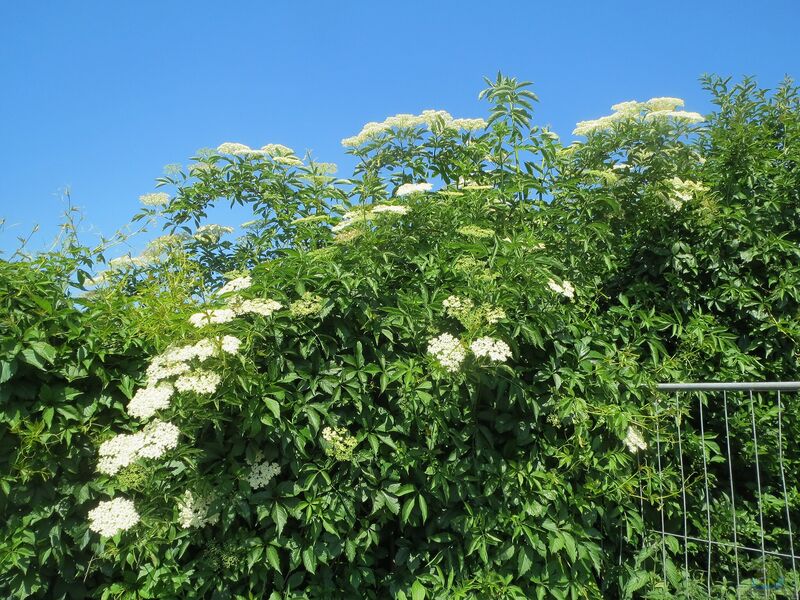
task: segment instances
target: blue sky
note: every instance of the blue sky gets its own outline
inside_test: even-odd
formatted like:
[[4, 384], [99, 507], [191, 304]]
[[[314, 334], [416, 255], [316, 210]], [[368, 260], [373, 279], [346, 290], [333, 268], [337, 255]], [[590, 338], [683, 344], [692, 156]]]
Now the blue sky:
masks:
[[231, 140], [257, 146], [280, 142], [298, 151], [311, 150], [317, 159], [339, 163], [344, 176], [349, 164], [339, 141], [357, 133], [365, 122], [400, 113], [442, 108], [459, 117], [485, 116], [486, 106], [476, 98], [484, 76], [502, 72], [533, 81], [541, 100], [535, 118], [568, 138], [576, 121], [601, 116], [617, 101], [664, 96], [685, 97], [687, 110], [708, 111], [711, 107], [697, 80], [704, 73], [756, 76], [761, 85], [774, 86], [787, 74], [800, 78], [799, 1], [615, 2], [460, 1], [418, 2], [347, 1], [261, 2], [242, 0], [230, 4], [202, 1], [81, 2], [5, 2], [0, 5], [0, 159], [0, 218], [7, 220], [0, 234], [0, 251], [16, 248], [16, 236], [26, 235], [35, 223], [42, 227], [32, 246], [43, 247], [54, 235], [65, 207], [62, 191], [69, 188], [73, 204], [82, 208], [87, 242], [122, 227], [139, 208], [138, 195], [153, 191], [153, 181], [168, 163], [184, 163], [198, 149]]

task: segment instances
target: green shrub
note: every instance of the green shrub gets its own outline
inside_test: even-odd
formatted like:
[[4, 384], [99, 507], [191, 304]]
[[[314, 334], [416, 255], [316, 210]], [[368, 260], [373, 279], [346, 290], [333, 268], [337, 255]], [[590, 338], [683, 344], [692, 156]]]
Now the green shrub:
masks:
[[[67, 286], [85, 284], [77, 265], [41, 271], [53, 259], [2, 263], [1, 505], [9, 517], [0, 542], [0, 587], [11, 597], [174, 598], [608, 598], [660, 593], [652, 556], [638, 552], [651, 542], [641, 508], [657, 491], [641, 487], [655, 427], [654, 383], [662, 380], [797, 378], [799, 109], [790, 83], [770, 96], [747, 81], [730, 89], [718, 78], [705, 81], [720, 108], [702, 127], [671, 98], [618, 105], [613, 116], [577, 126], [589, 139], [564, 147], [553, 132], [531, 125], [533, 95], [526, 84], [499, 75], [481, 95], [492, 103], [489, 120], [454, 120], [443, 111], [393, 117], [343, 142], [360, 161], [351, 179], [334, 179], [332, 167], [273, 144], [256, 151], [235, 143], [200, 153], [191, 166], [159, 180], [172, 194], [146, 196], [138, 220], [160, 219], [168, 233], [139, 256], [115, 263], [79, 298]], [[224, 227], [203, 223], [209, 209], [220, 202], [247, 205], [254, 216], [233, 241]], [[797, 452], [787, 448], [787, 467], [796, 499]], [[687, 447], [701, 446], [687, 409]], [[797, 408], [789, 408], [787, 436], [797, 432]], [[670, 470], [661, 482], [673, 491], [678, 482]], [[666, 512], [673, 519], [679, 503], [671, 497]], [[769, 540], [782, 533], [770, 520]]]

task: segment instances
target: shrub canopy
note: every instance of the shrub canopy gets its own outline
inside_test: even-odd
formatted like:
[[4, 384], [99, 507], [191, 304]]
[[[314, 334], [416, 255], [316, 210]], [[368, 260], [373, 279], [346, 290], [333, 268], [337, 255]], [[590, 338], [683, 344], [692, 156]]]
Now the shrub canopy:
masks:
[[[554, 132], [531, 123], [535, 98], [528, 84], [500, 75], [481, 93], [490, 105], [488, 119], [454, 119], [442, 111], [392, 117], [342, 141], [358, 162], [350, 178], [336, 178], [334, 168], [274, 143], [257, 150], [233, 142], [198, 154], [189, 166], [162, 178], [135, 221], [161, 223], [167, 231], [140, 255], [115, 261], [91, 280], [88, 271], [105, 258], [70, 239], [61, 252], [0, 262], [0, 509], [0, 591], [13, 598], [458, 598], [590, 598], [673, 597], [656, 575], [642, 503], [657, 486], [646, 457], [652, 449], [657, 381], [798, 379], [800, 264], [800, 116], [795, 88], [788, 81], [773, 92], [712, 77], [703, 81], [718, 109], [706, 118], [680, 109], [680, 100], [667, 98], [617, 104], [612, 115], [577, 125], [583, 140], [565, 146]], [[253, 216], [239, 236], [205, 218], [221, 202], [250, 208]], [[686, 409], [688, 444], [720, 456], [714, 430], [701, 440]], [[793, 511], [798, 509], [798, 452], [785, 448]], [[800, 435], [797, 406], [787, 406], [787, 438]], [[677, 474], [669, 468], [657, 484], [677, 491]], [[767, 539], [777, 543], [783, 531], [768, 517]], [[670, 519], [680, 514], [675, 495], [665, 505]], [[735, 432], [748, 439], [748, 420], [734, 421]], [[770, 406], [759, 406], [759, 418], [770, 419]]]

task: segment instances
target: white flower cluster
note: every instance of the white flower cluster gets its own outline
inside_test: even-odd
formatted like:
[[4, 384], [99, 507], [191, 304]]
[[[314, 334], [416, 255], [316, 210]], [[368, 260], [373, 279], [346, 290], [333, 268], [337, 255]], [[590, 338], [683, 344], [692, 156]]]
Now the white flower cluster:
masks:
[[276, 463], [271, 463], [264, 461], [266, 462], [260, 462], [253, 465], [247, 478], [249, 484], [252, 489], [256, 489], [267, 486], [272, 479], [280, 473], [280, 466]]
[[299, 165], [303, 162], [296, 157], [294, 151], [290, 148], [281, 144], [268, 144], [258, 149], [251, 148], [244, 144], [227, 142], [220, 145], [215, 151], [221, 155], [230, 155], [253, 158], [260, 157], [269, 157], [278, 163], [292, 165]]
[[461, 320], [468, 313], [474, 309], [474, 304], [472, 300], [468, 298], [461, 298], [455, 295], [451, 295], [443, 301], [443, 306], [447, 315]]
[[662, 98], [653, 98], [645, 102], [629, 101], [616, 104], [611, 107], [614, 113], [594, 120], [582, 121], [577, 124], [572, 134], [585, 136], [600, 131], [605, 131], [609, 129], [616, 123], [626, 120], [641, 117], [646, 121], [673, 119], [675, 120], [695, 123], [704, 121], [704, 117], [698, 113], [674, 110], [684, 105], [684, 101], [678, 98], [664, 97]]
[[343, 139], [341, 143], [345, 147], [357, 147], [395, 129], [408, 129], [416, 127], [425, 127], [432, 129], [441, 127], [443, 129], [473, 131], [485, 128], [488, 124], [482, 119], [454, 119], [447, 111], [439, 110], [425, 110], [419, 115], [408, 114], [404, 113], [389, 117], [382, 122], [370, 122], [366, 124], [358, 135]]
[[148, 388], [154, 385], [159, 381], [184, 373], [190, 370], [190, 366], [182, 362], [174, 362], [166, 353], [155, 357], [151, 361], [146, 371], [148, 384]]
[[142, 195], [138, 198], [143, 205], [150, 206], [164, 206], [169, 202], [170, 198], [168, 194], [161, 192], [157, 193], [150, 193]]
[[255, 299], [245, 300], [237, 300], [231, 306], [236, 315], [252, 314], [256, 314], [267, 317], [271, 316], [274, 312], [282, 308], [282, 304], [274, 300]]
[[243, 276], [230, 280], [219, 289], [216, 293], [219, 296], [229, 293], [243, 290], [249, 288], [252, 284], [252, 278], [249, 276]]
[[425, 182], [420, 183], [406, 183], [399, 186], [395, 193], [395, 196], [400, 197], [414, 193], [422, 193], [431, 191], [432, 187], [432, 184]]
[[378, 214], [387, 213], [401, 215], [407, 214], [408, 208], [403, 206], [391, 205], [379, 205], [370, 210], [370, 214]]
[[184, 529], [195, 528], [200, 528], [208, 524], [213, 524], [218, 521], [219, 515], [213, 515], [209, 516], [208, 512], [211, 504], [211, 498], [195, 497], [191, 492], [187, 490], [179, 502], [179, 522]]
[[484, 307], [483, 312], [484, 318], [488, 324], [495, 324], [502, 320], [506, 318], [507, 315], [503, 309], [495, 307]]
[[170, 234], [156, 237], [148, 243], [142, 254], [143, 258], [154, 259], [165, 253], [169, 252], [181, 246], [187, 236], [182, 234]]
[[328, 444], [325, 450], [326, 454], [342, 461], [347, 461], [352, 459], [353, 452], [358, 443], [357, 439], [348, 432], [345, 427], [337, 428], [325, 427], [322, 432], [322, 437]]
[[175, 388], [181, 392], [193, 392], [199, 394], [206, 395], [214, 393], [221, 382], [221, 375], [210, 371], [198, 370], [179, 376], [175, 382]]
[[110, 269], [119, 271], [129, 269], [129, 268], [146, 266], [150, 261], [145, 256], [137, 256], [133, 257], [128, 254], [109, 260], [108, 264]]
[[220, 239], [224, 235], [232, 233], [234, 230], [232, 227], [219, 225], [220, 224], [207, 224], [199, 227], [193, 237], [202, 243], [207, 244], [216, 244]]
[[677, 177], [673, 177], [668, 182], [672, 190], [672, 194], [667, 199], [668, 204], [675, 210], [680, 209], [684, 203], [692, 199], [696, 194], [708, 191], [707, 187], [698, 182], [690, 180], [683, 180]]
[[135, 418], [145, 419], [151, 417], [159, 410], [168, 408], [170, 399], [175, 390], [170, 383], [162, 383], [160, 384], [139, 389], [134, 395], [128, 404], [127, 409], [128, 414]]
[[512, 357], [511, 348], [503, 341], [486, 336], [477, 339], [469, 346], [475, 356], [479, 358], [488, 358], [492, 361], [497, 362], [503, 362]]
[[290, 156], [295, 154], [293, 150], [285, 145], [279, 144], [268, 144], [261, 147], [260, 151], [268, 156], [272, 157], [281, 156], [281, 157]]
[[449, 372], [457, 372], [466, 357], [466, 351], [461, 341], [448, 333], [441, 333], [443, 334], [429, 340], [427, 352], [435, 357], [438, 362]]
[[623, 441], [631, 453], [635, 453], [641, 450], [646, 450], [648, 446], [640, 432], [633, 427], [628, 427], [625, 439]]
[[89, 528], [105, 537], [111, 537], [122, 531], [128, 530], [139, 522], [140, 517], [132, 501], [124, 498], [115, 498], [111, 500], [100, 502], [99, 505], [88, 513], [89, 523]]
[[280, 164], [291, 166], [298, 166], [303, 164], [302, 160], [294, 156], [272, 156], [274, 162]]
[[359, 221], [366, 223], [370, 222], [375, 216], [388, 214], [399, 215], [405, 215], [408, 211], [408, 207], [393, 205], [378, 205], [369, 210], [361, 209], [346, 212], [342, 217], [342, 220], [331, 228], [332, 233], [338, 233]]
[[238, 156], [247, 156], [258, 155], [260, 151], [254, 150], [245, 144], [229, 142], [226, 142], [219, 145], [216, 151], [219, 154], [226, 154]]
[[575, 289], [569, 281], [564, 281], [560, 284], [556, 283], [554, 280], [550, 279], [547, 284], [549, 288], [553, 291], [566, 297], [570, 299], [574, 298], [575, 293]]
[[236, 313], [233, 309], [220, 308], [218, 309], [212, 309], [193, 314], [189, 319], [189, 322], [196, 327], [200, 328], [210, 324], [219, 324], [228, 322], [232, 320], [236, 317]]
[[102, 443], [99, 449], [100, 456], [97, 467], [100, 472], [110, 475], [114, 475], [121, 469], [131, 464], [138, 458], [158, 458], [168, 450], [176, 447], [180, 433], [179, 429], [171, 423], [160, 421], [154, 421], [146, 426], [142, 431], [132, 434], [120, 434]]

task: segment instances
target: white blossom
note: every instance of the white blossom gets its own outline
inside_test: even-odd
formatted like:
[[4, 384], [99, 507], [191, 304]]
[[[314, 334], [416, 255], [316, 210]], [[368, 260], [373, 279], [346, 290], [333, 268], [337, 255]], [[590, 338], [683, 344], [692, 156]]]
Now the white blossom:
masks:
[[219, 289], [216, 293], [218, 295], [223, 295], [229, 293], [243, 290], [249, 288], [252, 284], [252, 278], [249, 276], [243, 276], [230, 280]]
[[389, 205], [380, 205], [371, 209], [370, 213], [375, 214], [388, 213], [402, 215], [407, 214], [408, 208], [403, 206]]
[[140, 196], [139, 199], [141, 203], [147, 206], [161, 206], [165, 205], [169, 202], [170, 198], [168, 194], [161, 192], [157, 193], [151, 193], [145, 194]]
[[140, 388], [134, 395], [128, 404], [127, 409], [128, 414], [135, 418], [147, 419], [154, 415], [156, 411], [164, 409], [169, 407], [169, 401], [174, 391], [173, 386], [167, 382], [150, 387]]
[[633, 454], [641, 450], [646, 450], [648, 446], [640, 432], [633, 427], [628, 427], [625, 439], [622, 441]]
[[249, 484], [252, 489], [256, 489], [267, 486], [272, 479], [280, 473], [280, 467], [277, 463], [261, 462], [252, 466], [247, 478]]
[[169, 359], [166, 353], [155, 357], [151, 361], [146, 371], [148, 387], [153, 386], [160, 381], [189, 371], [191, 367], [183, 362], [175, 362]]
[[232, 320], [236, 317], [236, 311], [229, 309], [222, 308], [216, 309], [208, 310], [191, 315], [189, 322], [196, 327], [200, 328], [210, 324], [219, 324], [228, 322]]
[[223, 235], [231, 233], [235, 230], [232, 227], [215, 224], [207, 224], [199, 227], [193, 237], [204, 244], [216, 244]]
[[652, 98], [644, 103], [646, 107], [652, 111], [660, 111], [664, 110], [668, 111], [672, 111], [680, 107], [684, 106], [685, 103], [683, 99], [671, 97], [659, 97], [655, 98]]
[[160, 457], [168, 450], [176, 447], [180, 433], [178, 427], [170, 423], [162, 421], [154, 421], [146, 426], [143, 432], [143, 443], [137, 454], [142, 457], [154, 459]]
[[488, 358], [492, 361], [497, 362], [504, 362], [512, 357], [511, 348], [503, 341], [486, 336], [477, 339], [469, 346], [475, 356], [479, 358]]
[[455, 295], [451, 295], [443, 301], [443, 307], [447, 315], [460, 320], [466, 319], [469, 314], [474, 308], [474, 302], [468, 298], [461, 298]]
[[243, 156], [256, 155], [260, 153], [259, 151], [253, 149], [246, 145], [240, 143], [226, 142], [217, 147], [217, 154], [227, 154], [239, 156]]
[[193, 528], [200, 528], [208, 524], [215, 524], [218, 520], [220, 515], [207, 515], [212, 501], [208, 498], [196, 497], [188, 489], [178, 503], [179, 509], [179, 522], [184, 529]]
[[547, 284], [549, 288], [553, 291], [566, 297], [570, 299], [574, 298], [575, 293], [575, 289], [569, 281], [564, 281], [560, 284], [556, 283], [553, 279], [549, 279]]
[[122, 531], [128, 530], [139, 522], [140, 517], [132, 501], [124, 498], [115, 498], [111, 500], [100, 502], [97, 507], [88, 513], [89, 525], [89, 529], [98, 533], [105, 537], [111, 537]]
[[464, 347], [460, 340], [448, 333], [443, 333], [438, 336], [429, 340], [427, 352], [433, 355], [446, 371], [457, 372], [466, 357], [466, 352]]
[[196, 370], [180, 376], [175, 382], [175, 388], [181, 392], [192, 392], [206, 395], [214, 393], [221, 382], [221, 375], [210, 371]]
[[395, 196], [400, 197], [410, 194], [414, 193], [418, 193], [429, 192], [432, 188], [432, 184], [425, 182], [420, 183], [406, 183], [399, 186], [395, 193]]
[[229, 335], [225, 335], [219, 340], [222, 351], [229, 354], [236, 354], [238, 351], [242, 343], [240, 339], [234, 336]]
[[294, 151], [290, 148], [284, 145], [280, 144], [268, 144], [261, 147], [260, 151], [271, 157], [278, 156], [286, 156], [295, 155]]
[[138, 458], [158, 458], [168, 450], [176, 447], [180, 431], [175, 425], [162, 421], [154, 421], [149, 424], [141, 431], [131, 434], [119, 434], [101, 444], [99, 450], [98, 471], [110, 475], [114, 475], [121, 469], [130, 465]]
[[270, 316], [276, 311], [282, 308], [281, 304], [274, 300], [252, 299], [239, 301], [232, 305], [232, 309], [236, 315], [251, 314], [258, 314], [266, 317]]

